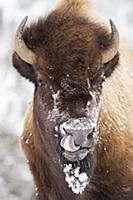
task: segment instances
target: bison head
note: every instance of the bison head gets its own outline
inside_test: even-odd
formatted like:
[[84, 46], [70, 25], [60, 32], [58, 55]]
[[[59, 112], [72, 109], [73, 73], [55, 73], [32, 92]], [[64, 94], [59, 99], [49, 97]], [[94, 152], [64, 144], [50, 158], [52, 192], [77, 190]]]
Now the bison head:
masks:
[[[95, 148], [98, 138], [98, 124], [101, 105], [102, 84], [106, 77], [111, 75], [113, 71], [115, 63], [118, 59], [119, 35], [114, 23], [110, 20], [111, 31], [107, 30], [104, 26], [93, 22], [87, 18], [76, 14], [67, 14], [60, 10], [54, 10], [47, 18], [41, 19], [35, 24], [25, 28], [27, 16], [22, 22], [17, 30], [15, 43], [16, 47], [13, 57], [13, 64], [20, 74], [34, 83], [35, 88], [33, 108], [34, 118], [34, 129], [37, 135], [36, 140], [40, 139], [42, 150], [50, 161], [57, 164], [57, 168], [63, 167], [66, 175], [66, 180], [74, 192], [77, 193], [81, 192], [89, 181], [94, 168]], [[75, 177], [70, 182], [69, 178]]]

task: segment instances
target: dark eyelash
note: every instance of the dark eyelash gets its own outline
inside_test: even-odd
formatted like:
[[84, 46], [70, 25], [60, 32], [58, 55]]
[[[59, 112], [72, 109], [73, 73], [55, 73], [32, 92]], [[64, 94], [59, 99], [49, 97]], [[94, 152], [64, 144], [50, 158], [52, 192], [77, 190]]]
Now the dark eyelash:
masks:
[[43, 80], [39, 80], [38, 83], [39, 88], [40, 87], [45, 86], [45, 81]]

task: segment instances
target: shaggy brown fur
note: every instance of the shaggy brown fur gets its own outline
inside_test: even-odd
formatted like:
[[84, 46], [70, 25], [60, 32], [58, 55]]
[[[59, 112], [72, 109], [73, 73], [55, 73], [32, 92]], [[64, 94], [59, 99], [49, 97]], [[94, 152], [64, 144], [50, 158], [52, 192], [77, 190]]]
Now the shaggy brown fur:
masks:
[[[15, 53], [13, 55], [13, 62], [14, 66], [22, 76], [26, 77], [35, 84], [35, 90], [33, 102], [29, 107], [26, 114], [23, 133], [21, 139], [21, 143], [26, 156], [37, 187], [38, 200], [132, 200], [133, 194], [133, 98], [133, 79], [132, 70], [133, 61], [131, 51], [125, 42], [121, 42], [119, 53], [120, 57], [116, 55], [113, 60], [105, 65], [101, 64], [101, 48], [100, 43], [105, 44], [105, 49], [108, 44], [108, 32], [104, 26], [88, 18], [89, 6], [85, 0], [62, 0], [58, 6], [45, 19], [40, 19], [37, 23], [26, 29], [23, 35], [25, 42], [30, 49], [35, 52], [36, 58], [36, 63], [32, 66], [26, 63]], [[53, 108], [54, 104], [52, 96], [52, 91], [48, 88], [52, 85], [52, 89], [55, 93], [59, 90], [62, 90], [62, 98], [60, 102], [59, 108], [62, 113], [68, 106], [69, 116], [76, 117], [81, 115], [80, 108], [84, 108], [88, 98], [87, 88], [87, 84], [86, 80], [89, 79], [90, 83], [96, 86], [101, 80], [101, 71], [104, 71], [108, 78], [103, 85], [102, 100], [102, 108], [99, 123], [99, 141], [96, 148], [96, 167], [90, 183], [87, 187], [84, 193], [80, 195], [76, 195], [69, 189], [65, 180], [58, 150], [58, 141], [55, 137], [54, 128], [56, 124], [48, 120], [49, 112]], [[66, 80], [72, 88], [74, 87], [79, 94], [73, 99], [77, 93], [71, 95], [71, 90], [67, 88], [67, 93], [62, 89], [62, 85]], [[41, 87], [37, 86], [39, 81], [45, 84]]]

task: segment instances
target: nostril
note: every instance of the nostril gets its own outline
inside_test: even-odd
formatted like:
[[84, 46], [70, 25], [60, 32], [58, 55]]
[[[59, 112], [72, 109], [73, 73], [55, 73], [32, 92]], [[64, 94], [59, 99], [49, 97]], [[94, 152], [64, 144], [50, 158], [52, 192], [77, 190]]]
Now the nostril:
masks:
[[87, 137], [88, 140], [92, 139], [93, 135], [93, 132], [91, 132]]
[[95, 126], [90, 134], [89, 132], [89, 136], [88, 134], [87, 138], [89, 140], [93, 138], [93, 135], [95, 131]]
[[74, 141], [74, 145], [77, 147], [81, 146], [80, 142], [78, 142]]

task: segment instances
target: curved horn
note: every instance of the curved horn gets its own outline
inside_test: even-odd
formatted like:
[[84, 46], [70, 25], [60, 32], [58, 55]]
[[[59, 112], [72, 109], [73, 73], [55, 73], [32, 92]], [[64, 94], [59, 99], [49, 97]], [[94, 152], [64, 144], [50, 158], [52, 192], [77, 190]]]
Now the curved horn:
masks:
[[111, 33], [111, 35], [109, 43], [110, 45], [106, 48], [108, 49], [103, 50], [102, 55], [102, 62], [103, 64], [108, 62], [115, 56], [117, 52], [119, 47], [120, 39], [119, 33], [113, 21], [110, 19]]
[[15, 41], [15, 50], [16, 52], [22, 60], [30, 64], [33, 64], [35, 60], [35, 54], [29, 49], [28, 48], [25, 43], [22, 37], [23, 32], [25, 27], [25, 25], [28, 19], [27, 15], [20, 24], [16, 32]]

